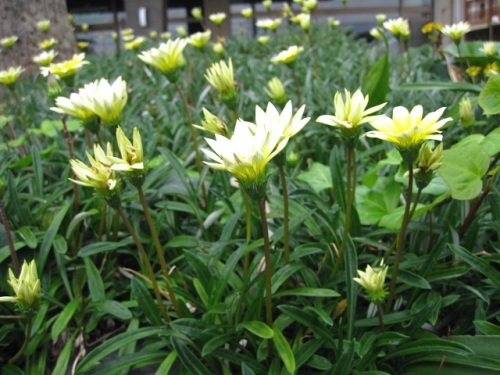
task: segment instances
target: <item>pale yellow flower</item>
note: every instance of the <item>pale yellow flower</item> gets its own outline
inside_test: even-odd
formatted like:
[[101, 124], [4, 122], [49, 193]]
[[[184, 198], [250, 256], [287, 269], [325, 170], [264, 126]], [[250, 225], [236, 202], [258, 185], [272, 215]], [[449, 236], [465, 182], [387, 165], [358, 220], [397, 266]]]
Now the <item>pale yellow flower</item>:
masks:
[[410, 35], [410, 30], [408, 20], [400, 17], [396, 19], [392, 19], [388, 20], [383, 23], [384, 28], [388, 30], [395, 38], [403, 40], [407, 40]]
[[339, 129], [342, 136], [349, 138], [359, 136], [359, 127], [363, 124], [367, 123], [381, 117], [382, 116], [373, 116], [374, 113], [378, 111], [386, 105], [386, 103], [381, 104], [374, 107], [368, 108], [369, 96], [364, 96], [360, 90], [357, 90], [352, 96], [348, 90], [345, 90], [345, 102], [340, 91], [335, 93], [334, 100], [335, 115], [321, 115], [316, 121]]
[[216, 89], [219, 93], [221, 95], [221, 99], [224, 101], [232, 100], [236, 95], [236, 90], [234, 82], [234, 78], [233, 67], [231, 59], [229, 59], [229, 63], [227, 64], [223, 61], [213, 63], [211, 67], [206, 71], [205, 77], [212, 87]]
[[316, 8], [317, 4], [317, 0], [304, 0], [303, 3], [303, 8], [307, 10], [309, 12], [313, 11]]
[[293, 18], [293, 22], [294, 22], [298, 23], [302, 30], [307, 31], [305, 32], [309, 31], [310, 27], [310, 23], [311, 17], [309, 13], [301, 13], [299, 14]]
[[186, 29], [182, 26], [178, 26], [176, 29], [176, 31], [179, 37], [181, 38], [185, 38], [187, 35]]
[[169, 40], [165, 43], [161, 43], [159, 47], [142, 52], [138, 57], [145, 63], [156, 67], [172, 82], [176, 82], [179, 77], [179, 71], [186, 63], [183, 55], [183, 51], [187, 44], [186, 39]]
[[17, 67], [10, 67], [9, 69], [0, 71], [0, 83], [5, 85], [7, 86], [11, 86], [15, 84], [19, 77], [25, 70], [23, 67], [19, 66]]
[[283, 18], [286, 18], [291, 19], [294, 15], [294, 14], [290, 6], [287, 2], [283, 2], [282, 13], [281, 13]]
[[87, 61], [85, 61], [85, 56], [84, 52], [79, 54], [75, 54], [72, 59], [61, 62], [56, 64], [52, 63], [47, 67], [42, 67], [41, 70], [42, 75], [46, 76], [50, 73], [57, 77], [61, 79], [69, 78], [74, 76], [82, 66], [90, 63]]
[[54, 38], [49, 38], [51, 39], [46, 39], [41, 42], [38, 44], [41, 49], [48, 50], [52, 49], [54, 45], [58, 43], [58, 40]]
[[8, 282], [11, 286], [15, 295], [14, 297], [4, 296], [6, 297], [0, 297], [0, 302], [15, 302], [22, 311], [25, 312], [35, 309], [41, 298], [41, 283], [38, 277], [35, 260], [32, 260], [29, 264], [25, 259], [18, 279], [16, 277], [11, 269], [9, 269], [9, 277]]
[[140, 36], [142, 37], [137, 37], [135, 38], [131, 41], [124, 44], [124, 48], [127, 50], [132, 50], [134, 51], [138, 49], [146, 40], [145, 37]]
[[55, 57], [56, 57], [58, 53], [53, 50], [48, 50], [50, 51], [44, 51], [34, 57], [33, 56], [33, 61], [41, 66], [46, 67], [50, 65]]
[[270, 60], [274, 63], [284, 63], [282, 64], [288, 65], [293, 64], [296, 60], [297, 56], [302, 52], [304, 48], [301, 46], [297, 46], [293, 45], [295, 46], [291, 46], [286, 50], [282, 51], [277, 55]]
[[497, 54], [495, 42], [494, 42], [488, 41], [490, 42], [485, 42], [483, 43], [483, 47], [478, 50], [483, 53], [487, 56], [493, 56]]
[[153, 30], [151, 32], [150, 30], [149, 36], [151, 40], [156, 40], [158, 37], [158, 32]]
[[440, 128], [453, 119], [449, 117], [439, 120], [446, 108], [444, 107], [423, 117], [423, 109], [421, 105], [417, 105], [409, 112], [406, 108], [399, 106], [394, 108], [392, 118], [385, 116], [379, 117], [369, 123], [377, 130], [375, 131], [369, 131], [366, 135], [369, 137], [378, 138], [395, 144], [399, 150], [411, 150], [420, 146], [424, 140], [432, 140], [441, 141], [442, 139]]
[[89, 47], [89, 43], [84, 41], [79, 41], [78, 43], [77, 41], [77, 46], [79, 50], [85, 50]]
[[212, 49], [216, 54], [220, 56], [224, 56], [225, 52], [225, 50], [224, 43], [219, 41], [215, 43], [214, 43], [212, 47]]
[[209, 112], [207, 109], [203, 108], [204, 120], [201, 121], [201, 125], [192, 125], [195, 127], [213, 134], [218, 134], [226, 137], [230, 134], [226, 124], [220, 119], [216, 116]]
[[450, 25], [446, 25], [441, 29], [441, 33], [451, 38], [455, 43], [459, 43], [462, 37], [470, 31], [470, 27], [469, 23], [461, 21], [457, 23]]
[[252, 18], [253, 14], [253, 9], [250, 7], [248, 7], [241, 10], [241, 14], [244, 15], [242, 16], [248, 19]]
[[499, 64], [495, 61], [495, 62], [488, 64], [484, 67], [484, 74], [489, 77], [492, 75], [498, 75], [500, 70]]
[[191, 9], [191, 14], [196, 21], [200, 22], [203, 20], [203, 16], [201, 7], [195, 7]]
[[169, 40], [171, 37], [171, 33], [169, 32], [163, 32], [160, 34], [160, 38], [165, 41]]
[[262, 3], [263, 7], [267, 10], [269, 11], [271, 9], [272, 5], [272, 0], [263, 0]]
[[124, 36], [132, 35], [134, 34], [134, 30], [131, 28], [126, 28], [121, 31], [121, 35]]
[[472, 108], [471, 102], [469, 97], [464, 97], [459, 103], [459, 115], [462, 125], [466, 127], [474, 124], [474, 114]]
[[369, 32], [372, 37], [376, 40], [380, 40], [382, 36], [382, 32], [380, 28], [378, 27], [373, 27]]
[[385, 21], [386, 21], [387, 17], [385, 14], [378, 14], [375, 16], [377, 23], [378, 26], [382, 26]]
[[208, 30], [204, 32], [198, 32], [191, 35], [188, 40], [188, 43], [199, 49], [203, 49], [211, 37], [211, 32], [212, 31]]
[[262, 35], [257, 38], [258, 43], [264, 46], [266, 46], [268, 43], [270, 39], [270, 36], [266, 35]]
[[105, 125], [117, 125], [120, 120], [121, 113], [127, 102], [128, 97], [126, 83], [120, 76], [113, 82], [112, 86], [107, 80], [103, 78], [87, 85], [85, 89], [90, 100], [91, 104], [91, 108], [96, 115], [100, 118]]
[[381, 262], [380, 266], [373, 268], [368, 264], [364, 272], [359, 270], [357, 271], [360, 278], [353, 278], [353, 280], [359, 284], [364, 288], [367, 293], [369, 298], [373, 303], [378, 304], [382, 303], [387, 293], [384, 287], [385, 280], [388, 269], [388, 267]]
[[85, 87], [80, 89], [78, 93], [72, 93], [69, 98], [63, 97], [57, 97], [55, 100], [55, 107], [50, 107], [51, 110], [60, 114], [66, 114], [78, 118], [85, 124], [93, 124], [97, 120], [97, 116], [93, 110], [92, 100], [89, 94], [90, 94], [89, 85], [85, 85]]
[[132, 142], [128, 139], [120, 126], [118, 126], [116, 132], [116, 138], [121, 157], [121, 159], [113, 156], [107, 156], [113, 163], [111, 169], [124, 172], [139, 171], [144, 169], [143, 148], [141, 137], [138, 128], [134, 126], [133, 133], [133, 138]]
[[82, 25], [81, 23], [81, 28], [82, 32], [86, 33], [87, 32], [89, 31], [89, 24], [87, 23], [83, 23]]
[[333, 17], [329, 17], [328, 20], [328, 22], [331, 28], [334, 29], [338, 28], [340, 25], [340, 21], [336, 19]]
[[276, 18], [274, 19], [267, 19], [259, 20], [256, 22], [256, 26], [263, 29], [268, 29], [275, 32], [282, 22], [282, 18]]
[[[430, 145], [431, 142], [426, 142], [420, 149], [415, 164], [416, 168], [413, 169], [414, 178], [418, 189], [423, 189], [429, 185], [432, 180], [434, 176], [434, 172], [440, 167], [442, 163], [443, 151], [443, 145], [442, 141], [433, 151]], [[408, 171], [405, 176], [410, 173]]]
[[51, 21], [46, 19], [45, 20], [41, 20], [37, 22], [37, 26], [40, 31], [44, 32], [44, 33], [48, 31], [51, 25]]
[[6, 48], [10, 48], [11, 47], [18, 41], [18, 37], [15, 35], [10, 35], [12, 36], [5, 37], [1, 39], [0, 40], [0, 45]]
[[273, 77], [269, 82], [268, 80], [267, 86], [264, 90], [268, 96], [279, 104], [283, 104], [287, 101], [287, 97], [285, 91], [285, 90], [281, 81], [278, 77]]
[[216, 13], [209, 15], [209, 20], [213, 22], [215, 25], [220, 26], [227, 16], [226, 13], [222, 12], [217, 12], [219, 13]]
[[122, 36], [122, 40], [124, 43], [128, 43], [133, 41], [135, 37], [134, 35], [124, 35]]

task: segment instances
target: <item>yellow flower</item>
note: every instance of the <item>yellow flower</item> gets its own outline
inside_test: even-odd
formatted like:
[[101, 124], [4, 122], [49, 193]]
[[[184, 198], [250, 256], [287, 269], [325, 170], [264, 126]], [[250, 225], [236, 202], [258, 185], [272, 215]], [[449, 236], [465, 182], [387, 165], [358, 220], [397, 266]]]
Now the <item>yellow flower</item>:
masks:
[[81, 28], [82, 32], [86, 33], [87, 32], [89, 31], [89, 24], [87, 23], [83, 23], [82, 25], [81, 23]]
[[484, 53], [487, 56], [493, 56], [497, 54], [496, 47], [495, 43], [490, 41], [489, 42], [485, 42], [483, 43], [483, 47], [479, 49], [479, 51]]
[[420, 148], [417, 159], [415, 165], [417, 166], [413, 170], [414, 175], [416, 184], [419, 189], [423, 189], [428, 186], [432, 179], [434, 175], [434, 171], [438, 169], [441, 166], [442, 162], [443, 143], [442, 142], [433, 150], [431, 149], [430, 142], [427, 142]]
[[195, 127], [213, 134], [218, 134], [226, 137], [230, 134], [226, 124], [216, 116], [209, 112], [207, 109], [203, 108], [204, 118], [201, 122], [201, 126], [197, 125], [192, 125]]
[[387, 293], [384, 287], [385, 280], [388, 269], [387, 265], [383, 265], [383, 260], [379, 267], [372, 268], [369, 264], [364, 271], [357, 270], [359, 278], [353, 278], [353, 280], [359, 284], [364, 288], [367, 293], [369, 298], [373, 303], [378, 304], [382, 303]]
[[124, 35], [122, 36], [122, 40], [124, 43], [128, 43], [133, 41], [135, 37], [134, 35]]
[[134, 31], [132, 28], [126, 28], [122, 30], [121, 33], [122, 36], [128, 36], [133, 35]]
[[160, 38], [165, 41], [169, 40], [171, 36], [171, 33], [169, 32], [163, 32], [160, 34]]
[[17, 67], [11, 67], [7, 70], [4, 70], [0, 71], [0, 83], [5, 85], [10, 86], [14, 85], [18, 79], [21, 73], [22, 73], [26, 70], [23, 67], [19, 66]]
[[143, 151], [143, 147], [141, 137], [138, 128], [134, 126], [133, 133], [133, 141], [131, 142], [125, 135], [120, 126], [118, 126], [116, 132], [116, 136], [118, 147], [120, 152], [121, 158], [110, 156], [107, 157], [114, 163], [111, 167], [113, 170], [127, 172], [144, 170]]
[[51, 21], [46, 19], [44, 20], [39, 20], [41, 21], [37, 22], [37, 26], [40, 31], [45, 33], [49, 30], [51, 23]]
[[395, 38], [403, 40], [407, 40], [410, 34], [410, 30], [408, 20], [400, 17], [396, 19], [387, 20], [383, 24], [384, 28], [388, 30]]
[[88, 166], [79, 160], [73, 159], [70, 162], [72, 169], [78, 179], [76, 180], [70, 178], [69, 180], [80, 185], [94, 188], [106, 197], [113, 193], [117, 185], [117, 182], [114, 170], [110, 169], [113, 162], [108, 158], [112, 155], [111, 143], [107, 143], [107, 155], [99, 144], [94, 144], [94, 158], [87, 151], [86, 155], [92, 166]]
[[172, 82], [176, 82], [179, 77], [179, 71], [186, 63], [183, 55], [183, 51], [187, 43], [186, 40], [177, 38], [175, 41], [169, 40], [165, 43], [160, 44], [159, 48], [153, 48], [147, 51], [142, 52], [138, 57], [144, 62], [157, 68]]
[[378, 26], [382, 26], [387, 17], [385, 14], [378, 14], [375, 16], [377, 23]]
[[103, 78], [93, 83], [86, 86], [87, 94], [91, 103], [91, 108], [94, 112], [102, 121], [105, 125], [110, 126], [117, 125], [120, 120], [121, 113], [127, 102], [128, 97], [127, 93], [126, 82], [119, 76], [113, 83], [111, 86], [107, 80]]
[[471, 103], [469, 97], [464, 97], [459, 103], [459, 114], [462, 125], [466, 127], [471, 125], [474, 124], [474, 116]]
[[272, 4], [272, 0], [266, 0], [262, 1], [262, 4], [265, 9], [269, 11], [271, 8]]
[[212, 31], [208, 30], [204, 32], [198, 32], [191, 35], [188, 40], [188, 43], [199, 49], [203, 49], [211, 37], [211, 32]]
[[46, 39], [39, 43], [39, 46], [41, 49], [48, 50], [52, 49], [54, 45], [58, 43], [58, 40], [54, 38], [49, 38], [51, 39]]
[[470, 25], [466, 22], [460, 21], [460, 22], [450, 25], [446, 25], [441, 29], [441, 33], [451, 38], [454, 42], [458, 44], [463, 36], [470, 31]]
[[89, 47], [89, 43], [84, 41], [79, 41], [81, 42], [77, 42], [77, 46], [79, 50], [85, 50]]
[[338, 128], [341, 136], [348, 139], [353, 137], [358, 139], [361, 125], [377, 119], [383, 116], [373, 116], [373, 114], [385, 106], [385, 103], [367, 109], [369, 98], [368, 94], [366, 98], [359, 89], [352, 96], [348, 90], [345, 90], [345, 101], [344, 101], [340, 92], [337, 92], [334, 97], [335, 115], [322, 115], [315, 121]]
[[283, 2], [282, 15], [283, 18], [286, 18], [291, 19], [294, 15], [292, 10], [290, 6], [287, 2]]
[[409, 113], [406, 108], [399, 106], [394, 108], [392, 119], [386, 116], [378, 117], [370, 123], [377, 131], [369, 131], [366, 135], [369, 137], [378, 138], [395, 144], [400, 151], [411, 151], [419, 147], [424, 140], [432, 140], [441, 141], [442, 139], [440, 128], [448, 122], [452, 120], [450, 117], [439, 120], [446, 108], [444, 107], [434, 112], [429, 113], [423, 119], [423, 109], [421, 105], [417, 105]]
[[213, 63], [211, 67], [206, 71], [205, 77], [212, 87], [216, 89], [219, 93], [222, 101], [229, 105], [236, 104], [232, 102], [236, 99], [236, 88], [234, 82], [234, 76], [232, 62], [230, 58], [227, 65], [224, 60], [217, 63]]
[[193, 7], [191, 11], [191, 16], [192, 14], [193, 18], [200, 22], [203, 20], [203, 16], [201, 7]]
[[85, 88], [79, 89], [79, 93], [72, 93], [69, 98], [59, 96], [55, 100], [55, 107], [50, 107], [51, 110], [60, 114], [66, 114], [78, 118], [86, 125], [96, 124], [97, 116], [93, 110], [92, 100], [89, 94], [89, 84], [84, 87]]
[[378, 27], [373, 27], [369, 32], [372, 37], [376, 40], [380, 40], [380, 39], [382, 36], [382, 30]]
[[435, 30], [440, 31], [443, 27], [443, 25], [439, 23], [436, 23], [431, 21], [431, 22], [426, 23], [422, 28], [421, 30], [423, 34], [429, 34], [435, 31]]
[[309, 11], [310, 12], [314, 10], [316, 8], [317, 4], [317, 0], [304, 0], [303, 5], [303, 7]]
[[268, 19], [258, 20], [256, 23], [256, 27], [264, 29], [268, 29], [275, 32], [280, 25], [283, 19], [279, 18], [275, 18], [277, 19]]
[[253, 13], [253, 9], [250, 7], [248, 7], [241, 10], [241, 13], [245, 18], [250, 19], [252, 17]]
[[266, 46], [268, 44], [270, 37], [267, 35], [262, 35], [257, 38], [258, 43], [264, 46]]
[[292, 105], [291, 101], [288, 101], [280, 114], [273, 104], [268, 103], [265, 113], [259, 106], [256, 106], [256, 125], [251, 123], [247, 123], [252, 132], [258, 132], [257, 127], [262, 127], [266, 129], [270, 132], [276, 132], [281, 133], [281, 140], [285, 138], [290, 138], [295, 135], [309, 122], [310, 118], [302, 118], [305, 110], [305, 104], [293, 116]]
[[470, 67], [466, 69], [466, 73], [471, 77], [475, 77], [481, 73], [482, 68], [479, 66], [470, 66]]
[[282, 83], [280, 79], [277, 77], [273, 77], [269, 82], [268, 80], [267, 86], [264, 90], [268, 96], [279, 104], [283, 104], [287, 101], [287, 97]]
[[0, 39], [0, 45], [4, 47], [9, 48], [11, 47], [17, 42], [18, 38], [17, 36], [13, 35], [11, 36]]
[[225, 52], [225, 50], [224, 43], [220, 41], [217, 42], [213, 44], [212, 49], [217, 55], [221, 56], [224, 56]]
[[158, 34], [157, 31], [153, 31], [155, 30], [151, 31], [150, 30], [149, 36], [151, 40], [156, 40], [158, 38]]
[[288, 65], [293, 64], [296, 60], [297, 56], [302, 52], [304, 48], [301, 45], [300, 47], [293, 45], [295, 46], [290, 46], [288, 49], [281, 52], [270, 60], [274, 63], [282, 63]]
[[50, 73], [61, 79], [70, 78], [74, 76], [82, 66], [90, 63], [85, 60], [85, 56], [84, 52], [79, 54], [75, 54], [71, 60], [67, 60], [56, 64], [52, 63], [47, 67], [42, 67], [41, 70], [42, 75], [46, 76]]
[[224, 12], [220, 12], [209, 15], [210, 22], [211, 20], [215, 25], [220, 26], [227, 16]]
[[494, 75], [498, 75], [500, 70], [499, 64], [495, 61], [495, 62], [486, 65], [484, 69], [484, 74], [489, 77], [489, 76]]
[[127, 50], [132, 50], [134, 51], [138, 49], [145, 41], [146, 40], [145, 37], [137, 37], [131, 41], [124, 44], [124, 48]]
[[296, 22], [300, 25], [301, 29], [307, 32], [310, 28], [310, 23], [311, 17], [309, 13], [301, 13], [294, 17], [294, 22]]
[[334, 29], [338, 28], [341, 22], [333, 17], [329, 17], [328, 20], [328, 22], [331, 28]]
[[15, 302], [23, 312], [27, 312], [35, 308], [41, 298], [41, 285], [40, 280], [38, 277], [35, 260], [33, 260], [28, 264], [25, 259], [18, 279], [16, 278], [12, 270], [9, 268], [9, 277], [8, 282], [14, 291], [15, 297], [0, 297], [0, 302]]
[[181, 38], [185, 38], [187, 35], [186, 29], [182, 26], [178, 26], [176, 29], [176, 31], [179, 37]]

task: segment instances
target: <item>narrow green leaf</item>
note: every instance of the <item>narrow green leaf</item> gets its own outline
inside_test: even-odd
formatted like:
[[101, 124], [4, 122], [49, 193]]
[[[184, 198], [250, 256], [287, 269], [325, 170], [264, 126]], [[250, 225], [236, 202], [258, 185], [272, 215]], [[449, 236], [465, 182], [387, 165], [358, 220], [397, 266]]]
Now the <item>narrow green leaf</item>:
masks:
[[431, 286], [427, 280], [426, 280], [422, 277], [416, 274], [406, 270], [400, 269], [398, 275], [398, 281], [411, 286], [422, 289], [431, 289]]
[[171, 341], [174, 348], [180, 360], [183, 365], [189, 372], [189, 374], [196, 375], [210, 375], [212, 374], [198, 358], [197, 356], [193, 354], [189, 348], [180, 340], [172, 337]]
[[273, 329], [272, 329], [266, 324], [262, 322], [258, 321], [247, 321], [239, 324], [237, 328], [241, 327], [264, 339], [269, 339], [273, 338]]
[[192, 236], [184, 235], [179, 235], [169, 240], [166, 246], [168, 248], [187, 248], [198, 247], [199, 245], [199, 241], [196, 237]]
[[481, 273], [488, 278], [500, 289], [500, 273], [485, 260], [479, 257], [474, 255], [466, 249], [457, 245], [449, 244], [449, 247], [454, 254], [459, 257], [473, 268]]
[[211, 354], [212, 353], [217, 349], [231, 341], [229, 340], [235, 336], [231, 333], [227, 333], [225, 334], [219, 334], [212, 338], [204, 344], [201, 355], [202, 357], [206, 357], [206, 356]]
[[152, 325], [158, 326], [162, 326], [163, 324], [158, 307], [155, 303], [148, 290], [145, 286], [142, 281], [135, 277], [131, 281], [131, 288], [138, 303], [138, 306]]
[[35, 192], [36, 196], [41, 197], [43, 196], [43, 169], [40, 154], [37, 148], [33, 145], [33, 147], [31, 147], [31, 152], [33, 160], [34, 182]]
[[78, 308], [79, 306], [79, 299], [75, 299], [68, 303], [58, 316], [54, 323], [52, 327], [51, 333], [51, 337], [53, 340], [59, 336], [64, 330]]
[[54, 368], [52, 373], [55, 374], [66, 374], [67, 372], [68, 365], [70, 358], [72, 352], [75, 335], [73, 335], [67, 342], [64, 347], [62, 351], [59, 353], [56, 364]]
[[78, 253], [78, 257], [84, 257], [93, 255], [105, 252], [116, 250], [123, 247], [127, 246], [133, 242], [132, 239], [126, 239], [119, 242], [107, 242], [105, 241], [92, 243], [81, 248]]
[[9, 365], [6, 365], [2, 366], [1, 371], [1, 375], [25, 375], [25, 373], [18, 367], [17, 366], [8, 364]]
[[284, 336], [279, 328], [275, 325], [273, 325], [273, 330], [274, 334], [272, 338], [275, 345], [276, 349], [288, 372], [292, 374], [294, 373], [296, 368], [295, 359], [293, 352], [288, 342]]
[[119, 319], [124, 320], [129, 320], [132, 318], [132, 314], [129, 309], [122, 304], [116, 301], [112, 300], [106, 300], [96, 303], [95, 306], [96, 308], [113, 316]]
[[475, 320], [473, 323], [476, 329], [477, 330], [483, 334], [486, 335], [496, 336], [500, 336], [500, 328], [498, 325], [482, 320]]
[[394, 89], [399, 90], [425, 90], [438, 91], [442, 90], [455, 91], [462, 91], [475, 93], [479, 93], [481, 90], [480, 86], [465, 82], [439, 82], [434, 81], [430, 82], [424, 82], [408, 83], [404, 83]]
[[340, 296], [340, 294], [331, 289], [321, 288], [312, 288], [305, 287], [301, 288], [290, 289], [282, 292], [274, 294], [273, 298], [292, 295], [299, 296], [304, 296], [322, 298], [331, 298]]
[[71, 205], [67, 200], [54, 217], [45, 235], [41, 245], [37, 260], [37, 269], [40, 276], [43, 272], [49, 253], [51, 247], [54, 239], [58, 231], [67, 212]]
[[103, 282], [100, 274], [97, 268], [89, 257], [85, 257], [84, 260], [85, 268], [87, 276], [87, 281], [90, 293], [91, 300], [94, 302], [97, 302], [105, 300], [105, 291]]
[[243, 362], [241, 367], [242, 373], [242, 375], [256, 375], [256, 373], [244, 362]]
[[177, 353], [174, 351], [168, 354], [168, 355], [158, 368], [154, 375], [161, 375], [170, 374], [170, 371], [177, 358]]
[[352, 279], [357, 277], [358, 260], [356, 247], [352, 241], [352, 237], [348, 236], [346, 250], [344, 253], [344, 261], [346, 276], [347, 319], [347, 327], [346, 340], [352, 340], [354, 333], [354, 325], [356, 321], [356, 310], [358, 290], [358, 284]]
[[430, 339], [420, 339], [407, 343], [401, 345], [397, 347], [391, 352], [387, 354], [383, 359], [386, 360], [391, 358], [415, 354], [421, 355], [427, 353], [452, 354], [463, 356], [473, 354], [473, 351], [468, 347], [462, 344], [448, 340], [437, 338], [432, 338]]
[[72, 233], [83, 220], [100, 212], [96, 209], [90, 209], [92, 210], [81, 212], [80, 212], [76, 215], [73, 217], [68, 226], [66, 233], [66, 239], [70, 239]]
[[20, 228], [15, 232], [24, 240], [26, 244], [29, 248], [34, 249], [37, 247], [38, 243], [36, 236], [33, 233], [29, 227], [25, 226]]

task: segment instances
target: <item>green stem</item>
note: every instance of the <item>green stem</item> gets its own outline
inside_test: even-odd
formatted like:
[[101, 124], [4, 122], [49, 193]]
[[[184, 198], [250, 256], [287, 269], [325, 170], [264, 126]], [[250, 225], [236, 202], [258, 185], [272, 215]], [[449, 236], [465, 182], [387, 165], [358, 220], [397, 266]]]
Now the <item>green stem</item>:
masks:
[[[69, 157], [70, 159], [74, 159], [74, 154], [70, 135], [68, 130], [65, 116], [61, 115], [60, 117], [63, 128], [63, 132], [67, 145]], [[78, 185], [75, 183], [73, 183], [74, 206], [74, 212], [75, 216], [78, 212], [79, 204], [79, 196]], [[72, 169], [71, 176], [72, 174], [72, 179], [76, 180], [77, 179], [76, 175]], [[78, 233], [79, 224], [76, 229]]]
[[262, 225], [264, 244], [265, 268], [265, 278], [266, 300], [266, 322], [269, 327], [272, 327], [273, 320], [272, 316], [271, 283], [272, 274], [271, 267], [271, 260], [269, 238], [268, 227], [265, 209], [265, 200], [263, 199], [258, 200], [258, 205], [260, 213]]
[[27, 127], [27, 122], [25, 113], [20, 101], [20, 100], [15, 90], [13, 89], [11, 89], [12, 95], [17, 105], [18, 106], [22, 121], [23, 130], [25, 131], [28, 138], [30, 137], [29, 134]]
[[[11, 137], [11, 140], [14, 141], [18, 138], [17, 137], [15, 133], [14, 127], [13, 127], [11, 122], [10, 121], [7, 123], [9, 132]], [[23, 155], [24, 156], [28, 155], [27, 154], [26, 147], [25, 149], [24, 145], [22, 145], [18, 146], [18, 148]], [[8, 148], [9, 147], [8, 143], [6, 140], [5, 142]]]
[[299, 83], [298, 78], [295, 72], [295, 70], [296, 69], [292, 68], [292, 75], [294, 80], [296, 92], [297, 99], [296, 106], [299, 107], [301, 102], [301, 95]]
[[[243, 191], [242, 192], [243, 198], [244, 200], [246, 220], [246, 236], [247, 244], [251, 239], [252, 232], [251, 211], [251, 206], [250, 199], [247, 193]], [[250, 255], [251, 254], [247, 253], [244, 258], [243, 273], [244, 278], [246, 278], [250, 261]]]
[[380, 304], [377, 304], [377, 314], [378, 316], [381, 329], [382, 333], [383, 332], [385, 331], [385, 327], [383, 319], [383, 312], [382, 308]]
[[394, 261], [392, 276], [390, 285], [389, 290], [389, 295], [387, 304], [386, 308], [386, 312], [391, 312], [395, 296], [395, 291], [400, 262], [401, 260], [403, 246], [408, 225], [410, 221], [410, 210], [412, 198], [413, 178], [413, 167], [412, 163], [409, 163], [408, 168], [409, 174], [407, 194], [406, 198], [404, 215], [400, 231], [397, 238], [397, 242], [396, 253]]
[[163, 249], [160, 242], [157, 232], [156, 227], [153, 221], [146, 201], [142, 187], [137, 187], [140, 199], [143, 209], [155, 246], [157, 254], [161, 267], [163, 273], [166, 280], [166, 284], [168, 293], [170, 297], [172, 304], [177, 313], [180, 318], [183, 314], [176, 297], [175, 293], [173, 290], [169, 272], [168, 267], [165, 260]]
[[135, 243], [141, 255], [142, 259], [149, 274], [149, 277], [153, 286], [154, 293], [160, 310], [163, 317], [166, 322], [170, 322], [171, 320], [167, 313], [164, 305], [162, 299], [155, 276], [154, 272], [152, 267], [148, 256], [133, 227], [127, 217], [122, 208], [115, 208], [125, 224]]
[[15, 248], [9, 224], [7, 220], [7, 216], [5, 210], [5, 208], [2, 201], [0, 201], [0, 214], [7, 240], [10, 252], [12, 262], [16, 276], [19, 277], [21, 270], [19, 262]]
[[284, 250], [285, 264], [288, 264], [290, 260], [289, 239], [289, 205], [288, 198], [287, 183], [283, 165], [279, 165], [279, 170], [282, 187], [283, 194], [284, 216], [284, 240], [283, 238]]
[[11, 364], [15, 363], [24, 353], [25, 351], [31, 335], [32, 321], [32, 320], [31, 316], [27, 318], [27, 322], [25, 336], [24, 341], [21, 347], [17, 353], [10, 359], [8, 363]]

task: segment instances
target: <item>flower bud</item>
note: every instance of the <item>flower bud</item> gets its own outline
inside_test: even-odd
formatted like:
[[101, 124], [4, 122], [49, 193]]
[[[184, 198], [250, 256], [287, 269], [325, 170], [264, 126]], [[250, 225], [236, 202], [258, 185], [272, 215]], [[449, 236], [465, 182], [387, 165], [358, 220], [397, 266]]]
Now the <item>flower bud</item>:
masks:
[[438, 169], [442, 164], [442, 160], [443, 144], [441, 143], [432, 151], [429, 143], [425, 143], [420, 149], [415, 165], [416, 165], [416, 169], [413, 170], [415, 177], [416, 184], [419, 189], [425, 188], [431, 181], [434, 175], [434, 171]]
[[207, 109], [203, 108], [204, 117], [205, 119], [201, 121], [201, 126], [197, 125], [193, 126], [197, 128], [208, 132], [214, 134], [219, 134], [223, 136], [228, 137], [229, 135], [229, 131], [226, 124], [220, 119], [216, 116], [209, 112]]
[[353, 278], [353, 280], [359, 284], [364, 288], [367, 293], [369, 298], [373, 303], [377, 304], [381, 304], [388, 292], [384, 288], [385, 279], [388, 269], [387, 265], [383, 265], [383, 260], [379, 267], [372, 268], [369, 264], [364, 272], [359, 270], [358, 271], [359, 278]]
[[280, 79], [276, 77], [275, 77], [268, 81], [267, 86], [264, 90], [269, 97], [277, 103], [281, 105], [287, 102], [287, 97], [284, 88]]
[[8, 281], [15, 293], [15, 297], [0, 297], [0, 302], [15, 302], [20, 310], [24, 313], [27, 313], [36, 310], [38, 303], [41, 298], [41, 284], [37, 274], [36, 264], [33, 259], [29, 264], [25, 260], [20, 273], [19, 278], [16, 278], [12, 270], [9, 268], [9, 277]]
[[470, 126], [474, 124], [474, 115], [471, 104], [470, 99], [471, 98], [465, 97], [460, 101], [459, 106], [459, 113], [461, 122], [464, 127], [466, 127]]

